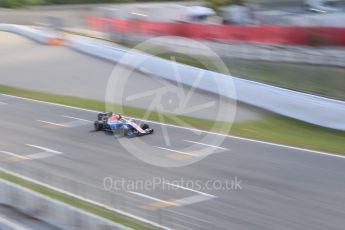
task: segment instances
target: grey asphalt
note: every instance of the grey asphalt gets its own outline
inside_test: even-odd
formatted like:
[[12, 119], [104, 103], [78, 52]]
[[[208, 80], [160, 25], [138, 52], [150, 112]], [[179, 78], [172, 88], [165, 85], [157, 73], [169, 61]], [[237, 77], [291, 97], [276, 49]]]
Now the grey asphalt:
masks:
[[[345, 194], [345, 158], [330, 156], [317, 153], [230, 137], [223, 137], [211, 133], [205, 140], [206, 133], [196, 133], [192, 130], [155, 124], [150, 124], [155, 130], [154, 135], [130, 139], [92, 131], [92, 122], [84, 121], [75, 122], [75, 118], [93, 121], [97, 113], [94, 112], [62, 107], [0, 95], [0, 128], [0, 150], [20, 155], [34, 154], [38, 150], [26, 144], [39, 146], [62, 152], [43, 159], [26, 160], [0, 153], [0, 167], [22, 174], [49, 184], [153, 221], [174, 229], [299, 229], [339, 229], [343, 229], [345, 224]], [[146, 163], [132, 155], [129, 150], [133, 145], [141, 148], [140, 156], [154, 164], [179, 164], [192, 158], [200, 161], [181, 167], [161, 167]], [[203, 148], [212, 148], [200, 144], [211, 144], [217, 136], [224, 141], [217, 146], [222, 148], [203, 159], [195, 155], [185, 155], [181, 153], [196, 153]], [[107, 177], [128, 182], [133, 181], [138, 182], [137, 186], [114, 186], [110, 191], [106, 191], [103, 182]], [[150, 187], [140, 188], [140, 181], [157, 181], [155, 188]], [[240, 181], [239, 186], [224, 188], [224, 183], [230, 180]], [[158, 183], [156, 178], [162, 178], [181, 187], [174, 189], [166, 183]], [[179, 153], [159, 149], [154, 146], [180, 151]], [[213, 186], [207, 186], [208, 181], [219, 181]], [[43, 123], [38, 120], [61, 124], [57, 125]], [[169, 146], [165, 141], [166, 135], [171, 141]], [[195, 141], [199, 144], [192, 144], [186, 141]], [[127, 143], [125, 149], [120, 143]]]

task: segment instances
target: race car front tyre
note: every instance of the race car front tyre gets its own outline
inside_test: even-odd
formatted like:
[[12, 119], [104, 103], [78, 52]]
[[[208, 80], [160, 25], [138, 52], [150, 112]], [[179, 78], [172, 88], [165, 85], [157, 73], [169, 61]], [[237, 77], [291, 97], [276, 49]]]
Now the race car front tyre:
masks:
[[144, 123], [140, 125], [143, 130], [149, 129], [149, 125]]
[[152, 129], [149, 128], [145, 129], [146, 134], [151, 134], [155, 131]]

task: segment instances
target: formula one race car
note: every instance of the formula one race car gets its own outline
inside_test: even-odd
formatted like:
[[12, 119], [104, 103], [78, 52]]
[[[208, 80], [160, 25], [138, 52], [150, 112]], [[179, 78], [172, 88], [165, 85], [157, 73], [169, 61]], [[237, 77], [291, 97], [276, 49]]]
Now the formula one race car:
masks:
[[107, 112], [103, 113], [99, 113], [98, 115], [98, 119], [94, 122], [94, 127], [95, 131], [102, 131], [109, 132], [115, 134], [123, 134], [124, 136], [131, 137], [141, 136], [151, 134], [155, 131], [154, 130], [150, 128], [148, 124], [129, 119], [123, 117], [119, 114], [114, 114], [111, 112]]

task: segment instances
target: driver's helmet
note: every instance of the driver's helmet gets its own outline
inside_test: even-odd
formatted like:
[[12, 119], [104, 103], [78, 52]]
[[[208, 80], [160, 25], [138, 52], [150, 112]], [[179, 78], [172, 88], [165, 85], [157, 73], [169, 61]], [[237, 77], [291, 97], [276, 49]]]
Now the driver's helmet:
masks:
[[108, 119], [111, 121], [116, 121], [121, 119], [121, 115], [115, 114], [114, 114]]

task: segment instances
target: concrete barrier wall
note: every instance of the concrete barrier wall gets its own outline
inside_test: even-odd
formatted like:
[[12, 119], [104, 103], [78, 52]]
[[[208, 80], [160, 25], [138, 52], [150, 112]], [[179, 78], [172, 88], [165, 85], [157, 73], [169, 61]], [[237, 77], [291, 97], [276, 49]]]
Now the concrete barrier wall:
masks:
[[31, 28], [26, 26], [15, 25], [9, 24], [0, 24], [0, 31], [2, 31], [14, 33], [24, 36], [37, 42], [45, 44], [47, 40], [47, 39], [51, 37], [52, 36], [48, 34]]
[[63, 39], [58, 36], [57, 33], [53, 32], [43, 31], [38, 30], [25, 26], [9, 24], [4, 24], [0, 23], [0, 31], [15, 33], [19, 35], [24, 36], [35, 41], [43, 44], [52, 45], [61, 45], [64, 43]]
[[[317, 125], [340, 130], [345, 130], [345, 102], [307, 94], [259, 83], [205, 70], [203, 77], [199, 83], [198, 88], [205, 91], [222, 95], [269, 111]], [[135, 64], [137, 59], [147, 59], [140, 66], [140, 70], [144, 70], [149, 74], [157, 76], [173, 81], [177, 81], [171, 62], [166, 60], [139, 52], [133, 53], [131, 58], [121, 59], [129, 51], [125, 49], [114, 48], [109, 46], [97, 43], [92, 40], [78, 37], [71, 38], [70, 47], [81, 52], [98, 57], [133, 68], [138, 68]], [[176, 67], [180, 75], [180, 82], [186, 85], [192, 86], [201, 70], [198, 68], [176, 63]], [[233, 83], [237, 93], [229, 91]]]
[[[141, 71], [144, 70], [147, 74], [151, 74], [174, 82], [178, 81], [188, 86], [192, 86], [202, 70], [204, 72], [197, 87], [207, 92], [221, 95], [230, 98], [282, 115], [325, 127], [341, 130], [345, 131], [345, 102], [293, 91], [260, 83], [237, 78], [227, 75], [217, 73], [177, 63], [174, 65], [169, 61], [139, 52], [132, 52], [127, 59], [121, 58], [126, 54], [128, 54], [128, 50], [123, 48], [116, 48], [99, 43], [93, 40], [76, 36], [70, 37], [69, 47], [80, 52], [102, 58], [115, 63], [119, 63], [128, 67], [137, 69]], [[18, 34], [30, 37], [38, 37], [38, 39], [43, 36], [40, 32], [22, 27], [14, 26]], [[173, 66], [177, 68], [180, 76], [177, 80]], [[137, 67], [136, 60], [146, 60]], [[233, 85], [235, 86], [236, 92], [231, 91]], [[2, 29], [0, 23], [0, 30]], [[7, 28], [7, 31], [11, 30]]]
[[[105, 229], [124, 230], [128, 230], [128, 228], [108, 220], [72, 207], [22, 187], [4, 180], [0, 180], [0, 203], [14, 208], [33, 217], [51, 224], [51, 225], [56, 226], [62, 229], [74, 229], [93, 230], [98, 229], [100, 230]], [[11, 226], [6, 226], [6, 223], [2, 223], [2, 229], [11, 229]]]

